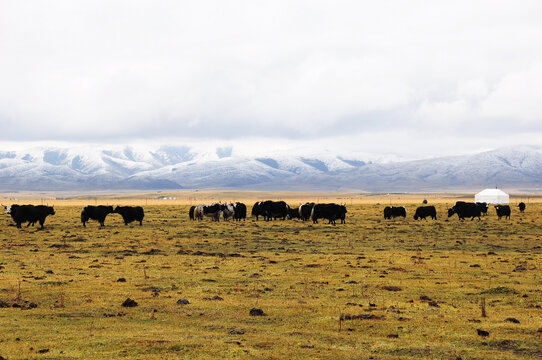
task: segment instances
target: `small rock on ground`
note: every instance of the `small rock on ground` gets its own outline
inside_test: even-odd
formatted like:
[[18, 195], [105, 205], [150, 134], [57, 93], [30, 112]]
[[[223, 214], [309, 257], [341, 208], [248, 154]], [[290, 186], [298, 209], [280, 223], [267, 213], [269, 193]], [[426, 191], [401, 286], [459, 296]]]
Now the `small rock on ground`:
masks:
[[518, 319], [511, 317], [507, 318], [503, 321], [510, 322], [518, 324], [521, 322]]
[[382, 289], [389, 291], [400, 291], [403, 289], [397, 286], [382, 286]]
[[122, 303], [123, 308], [124, 307], [133, 307], [138, 306], [138, 304], [135, 300], [128, 298]]
[[249, 313], [252, 316], [266, 316], [266, 315], [262, 309], [256, 308], [252, 308]]

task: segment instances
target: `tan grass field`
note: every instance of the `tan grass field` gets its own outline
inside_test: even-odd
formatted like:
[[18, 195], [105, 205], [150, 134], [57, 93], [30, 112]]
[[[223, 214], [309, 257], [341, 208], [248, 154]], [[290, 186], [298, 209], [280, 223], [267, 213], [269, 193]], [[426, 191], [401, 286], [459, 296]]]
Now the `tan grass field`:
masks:
[[[55, 206], [56, 215], [48, 217], [43, 231], [35, 227], [16, 229], [8, 215], [0, 215], [0, 356], [11, 359], [391, 359], [542, 359], [542, 205], [538, 196], [512, 198], [511, 206], [522, 200], [528, 204], [524, 215], [513, 207], [511, 220], [497, 220], [493, 207], [482, 221], [464, 221], [446, 217], [446, 208], [465, 195], [430, 194], [403, 195], [268, 193], [226, 191], [77, 196], [42, 194], [2, 194], [0, 200], [4, 205], [14, 202], [8, 199], [18, 197], [18, 203], [47, 203]], [[321, 220], [319, 224], [297, 221], [257, 221], [233, 222], [189, 221], [187, 213], [190, 204], [220, 201], [244, 200], [250, 209], [254, 200], [283, 199], [294, 206], [306, 200], [344, 203], [348, 206], [347, 224], [332, 226]], [[81, 205], [103, 204], [136, 204], [145, 206], [146, 216], [143, 225], [124, 226], [119, 215], [110, 214], [103, 229], [91, 221], [84, 229], [80, 223]], [[438, 221], [414, 221], [411, 216], [424, 198], [437, 207]], [[407, 206], [407, 219], [383, 220], [382, 209], [389, 203]], [[249, 316], [250, 308], [262, 308], [266, 316]], [[130, 308], [120, 306], [129, 297], [139, 304]], [[173, 200], [154, 200], [159, 195], [177, 198]], [[482, 317], [481, 302], [486, 302], [486, 317]], [[477, 329], [489, 332], [487, 337], [478, 336]], [[187, 305], [176, 304], [179, 299], [188, 299]], [[514, 317], [519, 323], [505, 320]]]
[[[402, 194], [334, 193], [269, 192], [255, 191], [168, 191], [150, 193], [104, 194], [100, 193], [83, 195], [47, 193], [8, 193], [0, 194], [0, 203], [7, 205], [14, 203], [22, 203], [64, 206], [80, 206], [101, 204], [114, 205], [192, 205], [202, 203], [225, 202], [241, 201], [249, 204], [263, 200], [283, 200], [292, 205], [298, 205], [308, 201], [317, 202], [330, 202], [343, 203], [347, 205], [360, 204], [419, 204], [423, 198], [433, 203], [442, 203], [451, 205], [458, 200], [472, 201], [473, 195], [467, 194], [432, 193], [428, 194]], [[542, 194], [526, 195], [511, 195], [511, 205], [522, 201], [526, 203], [542, 203]]]

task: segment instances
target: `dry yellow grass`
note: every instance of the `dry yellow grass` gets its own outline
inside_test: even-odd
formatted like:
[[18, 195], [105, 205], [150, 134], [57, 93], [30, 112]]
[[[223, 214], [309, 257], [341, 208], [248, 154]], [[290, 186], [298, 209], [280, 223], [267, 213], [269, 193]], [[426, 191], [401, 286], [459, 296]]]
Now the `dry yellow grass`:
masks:
[[[532, 197], [524, 215], [513, 209], [512, 219], [498, 221], [493, 210], [480, 222], [445, 218], [445, 208], [458, 199], [451, 195], [415, 195], [285, 194], [217, 192], [202, 194], [172, 194], [178, 200], [145, 201], [149, 194], [100, 197], [98, 203], [143, 204], [147, 213], [143, 225], [124, 226], [119, 215], [110, 215], [103, 230], [93, 221], [84, 229], [79, 222], [80, 205], [94, 203], [88, 199], [52, 200], [58, 214], [47, 219], [43, 232], [32, 228], [15, 229], [7, 215], [0, 217], [0, 301], [25, 307], [34, 302], [37, 308], [0, 308], [0, 328], [4, 330], [0, 345], [0, 356], [10, 359], [110, 359], [127, 358], [150, 359], [179, 358], [208, 359], [240, 358], [291, 359], [295, 358], [388, 359], [485, 359], [489, 358], [530, 359], [542, 357], [542, 205]], [[190, 222], [187, 215], [189, 203], [244, 199], [249, 207], [255, 199], [282, 198], [293, 204], [311, 200], [346, 202], [349, 210], [346, 225], [309, 224], [300, 221]], [[440, 220], [415, 222], [411, 216], [423, 197], [436, 205]], [[408, 215], [406, 220], [383, 221], [382, 210], [391, 198], [393, 205], [406, 204]], [[128, 296], [138, 302], [138, 307], [125, 308], [120, 305]], [[267, 316], [256, 317], [248, 315], [252, 307], [262, 308]], [[487, 317], [481, 317], [480, 301], [486, 300]], [[342, 315], [362, 315], [360, 319], [340, 319]], [[479, 337], [477, 329], [489, 331], [489, 337]], [[189, 305], [177, 305], [178, 299], [189, 299]], [[504, 321], [511, 316], [520, 323]]]
[[[348, 193], [312, 193], [290, 192], [240, 191], [225, 191], [186, 191], [143, 193], [108, 194], [100, 193], [83, 195], [48, 193], [10, 193], [0, 194], [0, 203], [7, 205], [14, 203], [44, 204], [62, 206], [79, 206], [100, 204], [117, 205], [190, 205], [204, 203], [241, 201], [252, 205], [255, 201], [268, 200], [283, 200], [295, 206], [309, 201], [322, 203], [327, 202], [343, 203], [347, 205], [362, 204], [419, 204], [423, 198], [433, 203], [453, 204], [458, 200], [472, 201], [473, 196], [469, 194], [451, 194], [443, 193], [421, 194], [382, 194]], [[526, 195], [511, 195], [511, 205], [521, 201], [528, 203], [542, 203], [542, 195], [536, 194]]]

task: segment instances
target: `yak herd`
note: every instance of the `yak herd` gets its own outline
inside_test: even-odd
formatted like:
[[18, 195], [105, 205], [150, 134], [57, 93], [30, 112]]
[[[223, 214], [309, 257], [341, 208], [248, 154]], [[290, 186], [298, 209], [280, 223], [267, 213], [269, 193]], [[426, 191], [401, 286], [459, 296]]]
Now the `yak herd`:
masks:
[[[290, 207], [285, 201], [273, 201], [269, 200], [256, 202], [252, 207], [251, 216], [257, 220], [261, 217], [266, 221], [281, 219], [299, 219], [303, 221], [311, 220], [316, 224], [319, 219], [326, 219], [331, 224], [335, 225], [337, 220], [344, 225], [347, 212], [346, 206], [334, 203], [318, 204], [313, 202], [303, 204], [298, 207]], [[247, 206], [241, 202], [223, 203], [218, 202], [210, 205], [202, 204], [189, 207], [189, 220], [202, 220], [206, 217], [210, 217], [214, 221], [219, 221], [221, 215], [224, 220], [232, 219], [236, 221], [246, 220], [247, 216]], [[121, 215], [125, 225], [135, 221], [142, 225], [145, 210], [140, 206], [106, 206], [102, 205], [96, 206], [84, 206], [81, 213], [81, 222], [85, 228], [89, 220], [99, 221], [100, 226], [104, 226], [107, 215], [114, 213]], [[53, 206], [35, 205], [20, 205], [14, 204], [9, 206], [4, 206], [6, 213], [10, 215], [18, 228], [22, 228], [22, 223], [28, 222], [27, 227], [38, 222], [42, 230], [47, 215], [56, 215]], [[457, 201], [454, 206], [448, 209], [448, 218], [456, 214], [460, 220], [477, 218], [481, 220], [481, 215], [487, 215], [488, 203], [473, 203], [461, 201]], [[435, 207], [423, 205], [417, 208], [413, 217], [414, 221], [429, 218], [437, 221], [437, 213]], [[402, 206], [386, 206], [384, 210], [384, 219], [391, 219], [399, 217], [406, 218], [406, 208]], [[509, 205], [494, 205], [499, 220], [503, 217], [510, 219], [511, 210]], [[520, 202], [517, 206], [522, 214], [525, 210], [526, 203]]]
[[[140, 206], [130, 207], [132, 206], [118, 206], [114, 208], [111, 206], [86, 206], [82, 209], [81, 216], [81, 221], [84, 227], [86, 227], [86, 222], [90, 219], [98, 221], [103, 227], [106, 216], [111, 213], [117, 213], [121, 215], [126, 225], [134, 221], [138, 221], [142, 225], [144, 214], [143, 208]], [[14, 204], [9, 206], [4, 206], [7, 214], [9, 214], [15, 223], [17, 228], [21, 228], [23, 223], [28, 222], [27, 227], [34, 225], [37, 221], [40, 225], [43, 230], [45, 220], [48, 215], [55, 215], [54, 207], [41, 205], [20, 205]]]
[[[297, 207], [291, 207], [284, 201], [268, 201], [257, 202], [253, 205], [251, 215], [259, 220], [260, 216], [266, 221], [281, 219], [300, 219], [304, 221], [311, 219], [314, 223], [318, 223], [318, 219], [327, 219], [328, 223], [335, 224], [337, 219], [344, 224], [347, 211], [346, 206], [332, 203], [326, 204], [305, 203]], [[189, 218], [192, 220], [203, 220], [204, 217], [209, 217], [215, 221], [219, 221], [221, 213], [225, 221], [231, 218], [238, 221], [245, 220], [247, 216], [247, 208], [245, 204], [238, 202], [228, 204], [216, 203], [210, 205], [200, 204], [189, 209]]]
[[[478, 202], [474, 203], [461, 201], [457, 201], [454, 206], [448, 209], [448, 218], [456, 214], [461, 221], [468, 217], [472, 219], [477, 218], [480, 220], [482, 215], [486, 215], [489, 207], [487, 203], [483, 202]], [[416, 209], [414, 220], [425, 219], [430, 216], [433, 220], [437, 220], [437, 214], [434, 206], [421, 206]], [[384, 219], [390, 219], [400, 217], [406, 218], [406, 208], [403, 206], [387, 206], [384, 210]], [[499, 220], [503, 217], [510, 219], [511, 209], [509, 205], [494, 205]], [[522, 214], [525, 211], [526, 205], [521, 201], [517, 206]]]

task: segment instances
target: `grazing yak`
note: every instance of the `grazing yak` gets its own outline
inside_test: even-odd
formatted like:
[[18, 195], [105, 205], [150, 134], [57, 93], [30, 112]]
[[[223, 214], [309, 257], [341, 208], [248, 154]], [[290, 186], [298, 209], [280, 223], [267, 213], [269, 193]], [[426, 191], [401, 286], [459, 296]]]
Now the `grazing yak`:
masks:
[[233, 204], [229, 203], [231, 204], [223, 204], [222, 214], [224, 220], [228, 220], [229, 218], [234, 216], [235, 210]]
[[488, 204], [485, 202], [476, 202], [476, 203], [479, 207], [481, 212], [483, 215], [487, 215], [488, 208]]
[[437, 220], [437, 217], [436, 210], [434, 206], [421, 206], [417, 208], [414, 216], [414, 220], [422, 219], [426, 220], [426, 217], [430, 216], [433, 220]]
[[398, 217], [401, 217], [406, 218], [406, 210], [404, 206], [397, 207], [393, 206], [386, 206], [384, 210], [384, 219], [390, 219]]
[[10, 215], [12, 219], [16, 224], [17, 228], [21, 228], [21, 224], [24, 222], [28, 222], [27, 226], [29, 226], [33, 223], [31, 222], [30, 217], [31, 208], [35, 207], [32, 205], [23, 205], [13, 204], [6, 207], [6, 213]]
[[519, 209], [522, 214], [525, 210], [526, 206], [524, 202], [520, 202], [517, 206]]
[[346, 206], [332, 203], [328, 204], [315, 204], [312, 209], [311, 214], [311, 218], [314, 224], [318, 223], [318, 218], [323, 218], [328, 220], [328, 224], [333, 224], [334, 226], [337, 219], [341, 220], [341, 224], [345, 223], [345, 218], [347, 211]]
[[189, 210], [189, 219], [191, 220], [195, 220], [194, 215], [194, 211], [196, 207], [197, 206], [191, 206]]
[[203, 220], [204, 216], [211, 217], [213, 221], [219, 221], [220, 216], [221, 212], [225, 209], [225, 204], [215, 203], [210, 205], [201, 204], [197, 205], [194, 211], [194, 217], [199, 220]]
[[43, 229], [45, 220], [48, 215], [54, 215], [56, 214], [53, 206], [39, 205], [38, 205], [34, 207], [34, 211], [32, 213], [32, 217], [31, 221], [33, 226], [37, 221], [40, 225], [41, 229]]
[[299, 215], [302, 220], [305, 221], [310, 219], [312, 210], [315, 204], [316, 203], [307, 203], [300, 205], [300, 207], [298, 209]]
[[285, 220], [288, 214], [288, 205], [283, 201], [276, 201], [266, 200], [268, 201], [259, 202], [255, 203], [252, 211], [252, 215], [258, 219], [260, 215], [264, 217], [264, 220], [268, 221], [279, 218]]
[[43, 229], [45, 220], [48, 215], [55, 215], [54, 207], [50, 206], [40, 205], [36, 206], [32, 205], [19, 205], [15, 204], [10, 206], [9, 213], [16, 224], [17, 228], [22, 228], [21, 223], [28, 222], [27, 226], [34, 225], [37, 221], [40, 225], [40, 228]]
[[90, 205], [83, 207], [81, 214], [81, 221], [86, 228], [86, 223], [90, 219], [95, 220], [99, 222], [101, 227], [103, 227], [107, 215], [114, 212], [113, 206], [107, 206], [101, 205], [95, 206]]
[[264, 202], [257, 202], [253, 205], [251, 215], [253, 217], [255, 216], [257, 221], [258, 219], [259, 221], [259, 216], [263, 216], [265, 220], [265, 213], [263, 209], [262, 204]]
[[144, 216], [144, 209], [140, 206], [118, 206], [114, 209], [113, 213], [117, 213], [121, 215], [123, 219], [125, 226], [134, 221], [139, 221], [141, 227]]
[[468, 217], [471, 217], [471, 222], [476, 216], [481, 221], [481, 210], [479, 206], [475, 203], [469, 203], [461, 201], [457, 201], [455, 205], [452, 208], [448, 209], [448, 217], [450, 217], [457, 213], [459, 220], [463, 220]]
[[510, 219], [511, 210], [509, 206], [510, 205], [495, 205], [496, 212], [499, 220], [503, 217]]
[[247, 212], [247, 208], [245, 204], [240, 202], [236, 202], [233, 204], [234, 208], [234, 219], [238, 221], [245, 220], [246, 220]]

